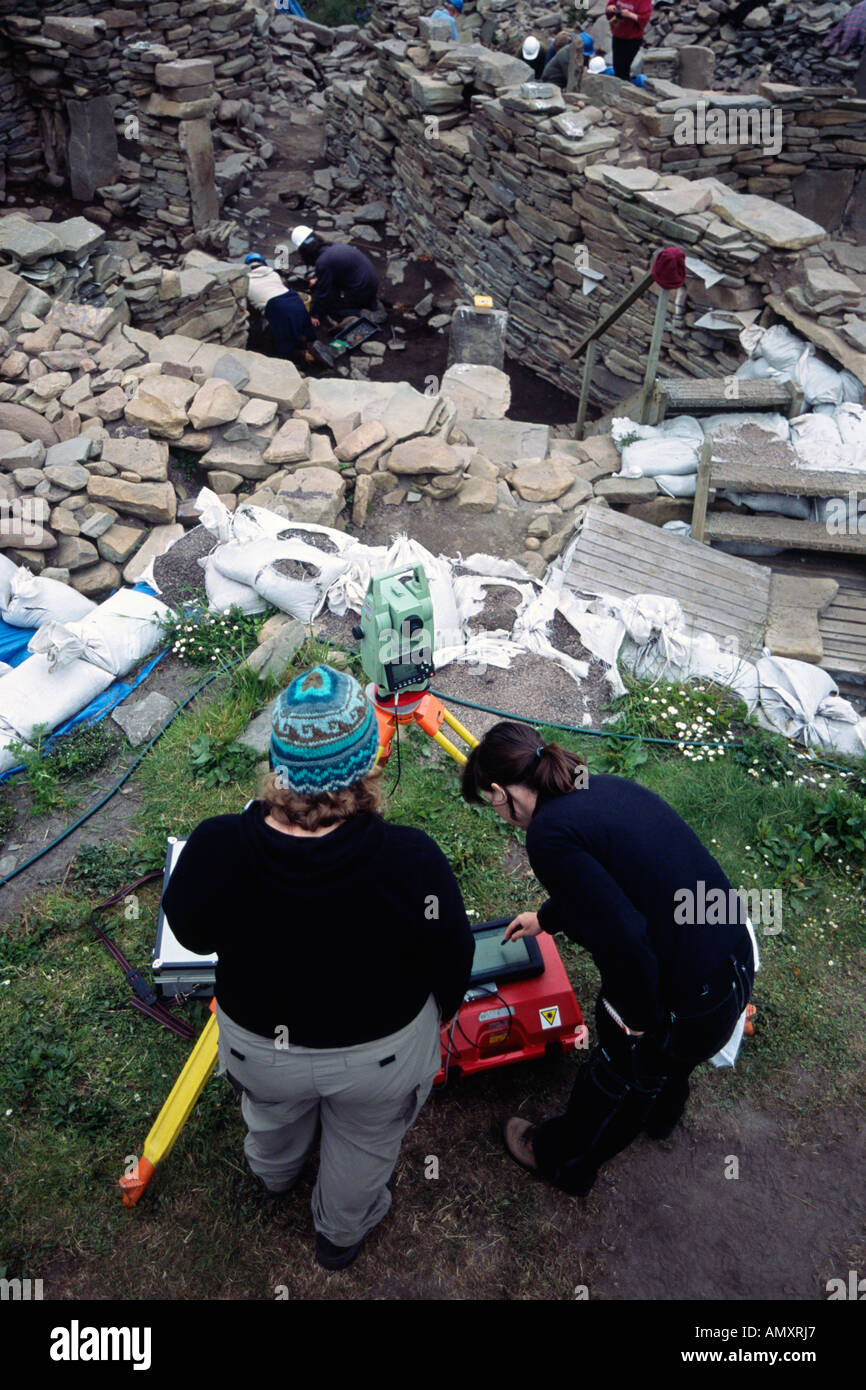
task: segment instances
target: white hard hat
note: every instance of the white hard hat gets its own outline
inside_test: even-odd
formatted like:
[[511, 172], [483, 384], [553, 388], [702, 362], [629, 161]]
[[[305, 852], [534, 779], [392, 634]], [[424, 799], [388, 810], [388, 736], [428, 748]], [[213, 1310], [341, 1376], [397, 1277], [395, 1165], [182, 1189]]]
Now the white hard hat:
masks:
[[308, 237], [313, 234], [313, 229], [307, 226], [299, 225], [292, 230], [291, 235], [291, 241], [296, 251]]
[[522, 49], [522, 56], [524, 60], [531, 62], [539, 55], [540, 49], [540, 42], [535, 36], [529, 36], [524, 42]]
[[589, 72], [594, 73], [598, 73], [603, 72], [607, 65], [605, 58], [600, 55], [598, 55], [591, 58], [588, 65]]

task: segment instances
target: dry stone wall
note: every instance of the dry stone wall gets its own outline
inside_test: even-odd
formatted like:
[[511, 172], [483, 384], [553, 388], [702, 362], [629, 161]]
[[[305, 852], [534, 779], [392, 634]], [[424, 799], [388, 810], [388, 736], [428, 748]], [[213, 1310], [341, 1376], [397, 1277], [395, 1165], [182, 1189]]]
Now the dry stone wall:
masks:
[[[266, 159], [271, 151], [266, 137], [248, 128], [239, 141], [236, 120], [243, 107], [279, 88], [269, 46], [270, 11], [246, 0], [168, 0], [142, 8], [136, 0], [119, 0], [109, 9], [92, 0], [58, 0], [47, 17], [37, 0], [0, 0], [0, 193], [41, 178], [58, 187], [68, 183], [74, 198], [85, 201], [107, 187], [106, 205], [112, 213], [137, 202], [139, 181], [148, 179], [169, 145], [186, 135], [188, 146], [180, 169], [170, 166], [159, 181], [162, 196], [145, 207], [146, 219], [163, 212], [161, 232], [173, 226], [198, 227], [216, 218], [218, 207], [201, 213], [206, 196], [197, 181], [206, 179], [213, 158], [201, 123], [215, 113], [220, 120], [235, 124], [234, 151], [249, 149]], [[154, 75], [155, 66], [204, 63], [210, 64], [208, 112], [196, 117], [170, 109], [204, 99], [191, 91], [202, 79], [191, 79], [186, 89]], [[185, 172], [187, 187], [170, 177]], [[189, 212], [185, 223], [179, 222], [180, 211]]]
[[[762, 83], [760, 94], [691, 93], [657, 80], [647, 90], [587, 73], [580, 95], [535, 83], [520, 87], [519, 62], [476, 45], [385, 43], [366, 80], [335, 82], [330, 90], [326, 124], [330, 153], [388, 194], [407, 242], [451, 271], [464, 293], [489, 293], [509, 313], [508, 352], [566, 390], [579, 390], [581, 369], [563, 359], [648, 267], [656, 250], [678, 244], [707, 269], [690, 276], [667, 333], [662, 368], [677, 374], [726, 375], [743, 360], [737, 333], [760, 314], [767, 297], [800, 280], [802, 249], [823, 244], [828, 225], [858, 227], [866, 194], [861, 148], [866, 151], [866, 106], [844, 89], [800, 89]], [[605, 340], [605, 367], [598, 373], [597, 399], [611, 405], [642, 378], [654, 307], [651, 296], [639, 303]]]

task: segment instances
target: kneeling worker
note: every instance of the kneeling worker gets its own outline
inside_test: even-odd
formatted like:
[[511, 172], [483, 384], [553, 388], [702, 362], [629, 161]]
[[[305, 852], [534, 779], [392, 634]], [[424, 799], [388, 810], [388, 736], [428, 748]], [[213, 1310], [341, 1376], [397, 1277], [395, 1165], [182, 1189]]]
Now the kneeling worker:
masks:
[[220, 1068], [242, 1093], [242, 1113], [248, 1129], [244, 1147], [250, 1167], [271, 1194], [290, 1191], [319, 1139], [320, 1163], [312, 1200], [318, 1262], [330, 1271], [347, 1267], [391, 1206], [392, 1176], [404, 1136], [422, 1108], [441, 1063], [440, 1020], [454, 1016], [469, 983], [474, 944], [458, 886], [444, 854], [426, 833], [384, 820], [379, 805], [378, 726], [372, 706], [357, 681], [324, 664], [295, 677], [273, 705], [269, 775], [259, 795], [242, 813], [206, 819], [189, 835], [164, 895], [165, 910], [180, 943], [196, 953], [217, 953], [216, 984]]
[[[691, 1070], [720, 1051], [730, 1039], [751, 995], [758, 948], [743, 908], [721, 868], [688, 825], [657, 794], [620, 777], [588, 773], [580, 758], [555, 744], [545, 746], [528, 725], [506, 720], [493, 726], [469, 756], [461, 785], [466, 800], [490, 804], [507, 823], [525, 828], [529, 863], [550, 897], [537, 912], [522, 912], [505, 929], [508, 939], [558, 930], [589, 951], [602, 976], [596, 1011], [598, 1043], [579, 1070], [566, 1113], [536, 1125], [515, 1116], [505, 1124], [505, 1146], [516, 1161], [572, 1195], [586, 1195], [594, 1183], [599, 1165], [625, 1148], [643, 1129], [651, 1138], [666, 1138], [686, 1107]], [[717, 925], [719, 895], [726, 904]]]
[[271, 331], [278, 355], [285, 359], [312, 362], [316, 360], [310, 345], [315, 341], [316, 334], [312, 319], [299, 294], [294, 290], [287, 288], [278, 272], [268, 266], [263, 257], [254, 252], [244, 259], [249, 271], [247, 298], [250, 305], [264, 314]]
[[291, 232], [291, 241], [306, 265], [315, 269], [315, 274], [310, 281], [312, 288], [311, 316], [313, 324], [318, 327], [323, 316], [339, 321], [354, 313], [364, 310], [370, 311], [384, 319], [384, 310], [377, 299], [379, 281], [377, 272], [368, 257], [356, 247], [343, 243], [326, 243], [308, 226], [297, 226]]

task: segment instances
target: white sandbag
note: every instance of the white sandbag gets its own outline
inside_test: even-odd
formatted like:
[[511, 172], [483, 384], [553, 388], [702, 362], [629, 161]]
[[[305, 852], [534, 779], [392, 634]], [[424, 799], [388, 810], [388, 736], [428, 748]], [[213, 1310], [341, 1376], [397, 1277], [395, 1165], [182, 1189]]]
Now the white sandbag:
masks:
[[76, 660], [50, 674], [46, 654], [34, 654], [0, 679], [0, 730], [12, 729], [24, 739], [31, 739], [36, 725], [44, 725], [52, 731], [76, 714], [113, 683], [114, 676], [84, 660]]
[[19, 765], [21, 759], [10, 752], [10, 744], [20, 741], [18, 735], [0, 728], [0, 775]]
[[[812, 351], [811, 344], [799, 337], [787, 326], [780, 323], [761, 331], [755, 346], [751, 351], [766, 362], [773, 372], [787, 379], [794, 379], [804, 355]], [[744, 342], [742, 333], [739, 341]], [[754, 342], [754, 332], [750, 340]]]
[[63, 624], [55, 622], [49, 622], [42, 625], [34, 634], [28, 644], [28, 651], [32, 654], [43, 654], [46, 658], [48, 672], [53, 674], [56, 670], [83, 658], [85, 651], [84, 643], [79, 635]]
[[122, 589], [114, 593], [84, 619], [69, 625], [71, 631], [80, 637], [84, 645], [86, 660], [118, 677], [124, 676], [156, 649], [162, 637], [162, 624], [171, 614], [171, 610], [157, 598], [135, 589]]
[[45, 624], [35, 633], [28, 646], [29, 652], [46, 654], [50, 673], [76, 659], [87, 660], [116, 676], [123, 676], [153, 651], [159, 642], [162, 621], [171, 613], [167, 606], [152, 596], [134, 589], [118, 590], [81, 621], [65, 625], [54, 623]]
[[694, 441], [700, 449], [704, 436], [702, 422], [695, 417], [683, 415], [665, 419], [657, 428], [659, 436], [689, 439]]
[[760, 684], [760, 707], [762, 716], [771, 727], [808, 746], [820, 742], [816, 725], [822, 702], [832, 696], [838, 696], [838, 687], [828, 672], [816, 665], [787, 658], [766, 656], [756, 662]]
[[813, 412], [796, 417], [791, 420], [791, 444], [797, 455], [797, 466], [812, 471], [849, 471], [856, 465], [859, 446], [844, 443], [836, 423], [834, 410], [833, 415]]
[[12, 579], [19, 567], [0, 550], [0, 615], [4, 612], [8, 605], [10, 596], [10, 588]]
[[408, 570], [415, 565], [421, 565], [425, 573], [431, 596], [434, 618], [434, 663], [438, 663], [438, 648], [441, 640], [448, 641], [461, 626], [452, 583], [451, 562], [443, 554], [436, 557], [418, 542], [404, 535], [396, 538], [387, 552], [381, 568], [377, 568], [376, 573], [384, 573], [403, 568]]
[[256, 614], [265, 611], [267, 602], [250, 586], [238, 583], [227, 578], [218, 570], [214, 562], [214, 551], [198, 561], [204, 572], [205, 587], [210, 609], [225, 613], [234, 606], [245, 615]]
[[842, 402], [861, 403], [866, 393], [863, 383], [848, 369], [842, 369], [839, 374], [842, 391]]
[[663, 524], [662, 528], [685, 538], [691, 538], [691, 524], [683, 520], [675, 519]]
[[[298, 538], [286, 539], [264, 539], [220, 545], [212, 553], [214, 565], [226, 578], [251, 587], [270, 603], [304, 622], [310, 622], [322, 608], [328, 588], [347, 567], [347, 562], [339, 556], [329, 555]], [[277, 566], [282, 560], [304, 568], [306, 577], [296, 577], [280, 572]]]
[[735, 371], [734, 376], [740, 380], [770, 379], [774, 377], [774, 373], [768, 362], [757, 356], [750, 357]]
[[461, 626], [482, 612], [491, 587], [507, 588], [519, 596], [520, 604], [515, 606], [515, 616], [518, 606], [524, 606], [533, 593], [532, 585], [521, 584], [514, 580], [500, 578], [496, 576], [464, 575], [455, 579], [453, 583], [455, 600]]
[[622, 452], [622, 466], [619, 476], [627, 478], [654, 477], [659, 474], [668, 475], [697, 474], [700, 446], [695, 440], [672, 437], [659, 437], [652, 439], [640, 440], [625, 447]]
[[674, 498], [687, 498], [694, 497], [696, 493], [697, 473], [687, 475], [661, 474], [655, 474], [655, 481], [660, 490], [664, 495]]
[[801, 363], [796, 380], [803, 390], [804, 402], [807, 406], [813, 407], [819, 404], [839, 405], [843, 399], [843, 389], [839, 371], [818, 359], [812, 352]]
[[866, 470], [866, 410], [862, 405], [846, 400], [834, 410], [833, 419], [843, 444], [853, 446], [862, 460], [862, 466]]
[[211, 489], [203, 486], [196, 498], [195, 506], [199, 513], [200, 523], [221, 543], [229, 541], [233, 538], [232, 514]]
[[67, 584], [54, 580], [35, 576], [25, 567], [20, 567], [10, 579], [10, 595], [8, 603], [1, 616], [11, 626], [37, 628], [49, 621], [68, 623], [82, 618], [95, 609], [96, 604]]
[[720, 491], [719, 496], [737, 505], [759, 513], [769, 513], [796, 519], [807, 520], [811, 518], [812, 513], [811, 498], [776, 494], [750, 493], [740, 493], [730, 489]]
[[705, 435], [711, 435], [716, 442], [737, 433], [740, 428], [746, 425], [752, 425], [766, 431], [774, 438], [784, 441], [788, 440], [790, 432], [788, 419], [780, 414], [773, 412], [765, 414], [747, 411], [722, 412], [703, 418], [701, 422]]
[[627, 417], [613, 417], [610, 424], [610, 436], [618, 449], [623, 450], [623, 440], [628, 438], [640, 440], [654, 438], [656, 434], [656, 426], [643, 425]]

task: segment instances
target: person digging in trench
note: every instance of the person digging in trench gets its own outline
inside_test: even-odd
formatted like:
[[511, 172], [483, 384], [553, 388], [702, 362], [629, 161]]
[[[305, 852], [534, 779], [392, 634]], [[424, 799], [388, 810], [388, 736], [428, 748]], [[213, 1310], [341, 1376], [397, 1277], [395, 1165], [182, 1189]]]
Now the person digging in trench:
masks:
[[379, 805], [378, 724], [372, 706], [357, 680], [324, 664], [295, 677], [272, 708], [271, 774], [243, 813], [210, 818], [192, 831], [164, 893], [164, 908], [179, 942], [196, 953], [218, 953], [215, 985], [220, 1070], [242, 1094], [246, 1161], [269, 1193], [289, 1193], [319, 1140], [320, 1162], [312, 1199], [317, 1261], [329, 1271], [347, 1267], [391, 1207], [393, 1175], [404, 1135], [420, 1113], [441, 1063], [440, 1024], [455, 1015], [468, 985], [475, 946], [456, 879], [440, 848], [423, 831], [384, 821]]
[[[657, 1139], [668, 1138], [685, 1110], [693, 1068], [714, 1056], [729, 1041], [749, 999], [758, 962], [754, 932], [723, 871], [689, 826], [658, 796], [637, 784], [615, 776], [588, 773], [581, 759], [556, 744], [544, 745], [528, 725], [506, 720], [495, 725], [470, 754], [461, 779], [464, 799], [491, 805], [505, 822], [526, 829], [526, 849], [532, 869], [550, 896], [537, 912], [520, 912], [506, 928], [507, 939], [560, 931], [589, 951], [602, 976], [595, 1014], [598, 1041], [579, 1070], [566, 1113], [537, 1124], [512, 1116], [505, 1125], [505, 1143], [511, 1157], [571, 1195], [585, 1196], [592, 1188], [600, 1165], [628, 1146], [642, 1131]], [[723, 924], [699, 921], [719, 913], [688, 910], [688, 902], [704, 904], [714, 888], [724, 892]]]
[[378, 324], [384, 323], [387, 316], [385, 308], [378, 299], [379, 277], [370, 259], [356, 247], [343, 243], [326, 243], [311, 228], [302, 225], [294, 228], [291, 234], [291, 242], [306, 266], [315, 272], [309, 279], [312, 295], [310, 310], [313, 325], [317, 328], [325, 317], [341, 325], [362, 313]]
[[277, 270], [268, 266], [264, 258], [257, 253], [250, 253], [244, 262], [248, 269], [248, 282], [247, 299], [251, 307], [264, 315], [271, 333], [277, 353], [282, 359], [294, 361], [297, 366], [314, 364], [320, 360], [321, 348], [315, 345], [316, 330], [307, 308], [298, 292], [286, 286]]

